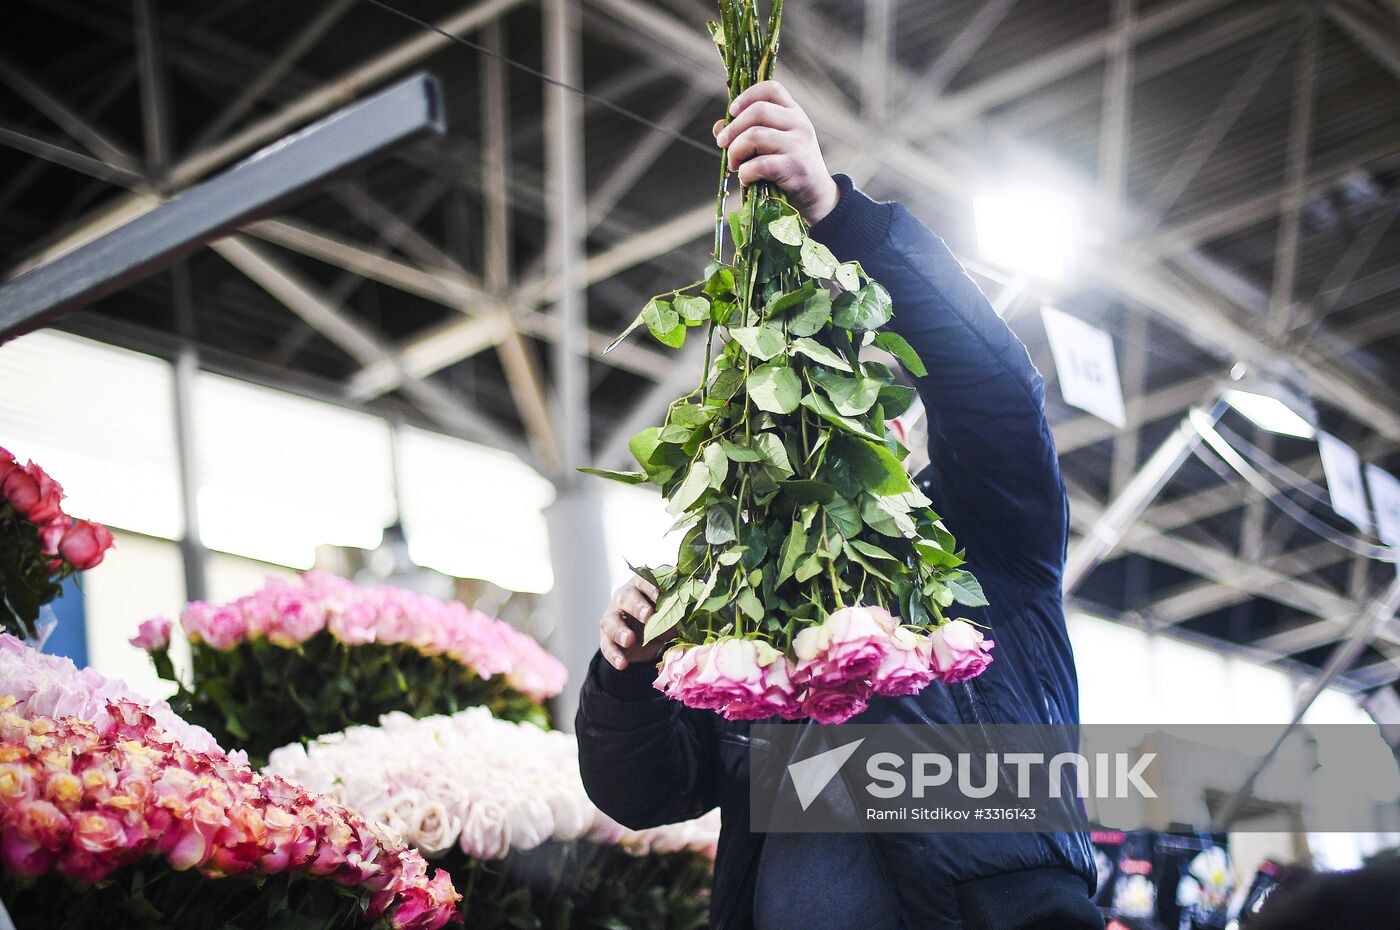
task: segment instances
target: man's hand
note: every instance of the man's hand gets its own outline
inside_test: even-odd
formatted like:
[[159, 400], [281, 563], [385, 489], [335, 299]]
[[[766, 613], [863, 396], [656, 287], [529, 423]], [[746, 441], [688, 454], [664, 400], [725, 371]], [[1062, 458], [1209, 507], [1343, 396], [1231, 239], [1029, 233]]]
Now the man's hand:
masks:
[[622, 670], [632, 663], [653, 661], [661, 653], [666, 637], [660, 637], [646, 645], [642, 645], [644, 625], [654, 612], [658, 591], [652, 584], [636, 575], [616, 591], [600, 622], [600, 649], [605, 659], [617, 669]]
[[759, 181], [771, 181], [783, 191], [808, 225], [814, 225], [834, 209], [840, 197], [839, 189], [826, 168], [811, 120], [779, 82], [770, 80], [755, 84], [735, 99], [730, 109], [731, 121], [718, 121], [712, 129], [718, 145], [728, 150], [728, 163], [731, 170], [737, 170], [742, 185], [749, 186]]

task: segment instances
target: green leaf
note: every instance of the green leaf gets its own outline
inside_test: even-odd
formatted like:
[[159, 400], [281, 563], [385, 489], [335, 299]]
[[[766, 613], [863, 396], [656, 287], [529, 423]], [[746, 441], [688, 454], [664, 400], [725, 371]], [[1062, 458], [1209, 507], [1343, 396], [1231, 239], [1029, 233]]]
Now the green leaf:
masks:
[[858, 262], [846, 262], [839, 265], [835, 272], [834, 277], [838, 285], [845, 291], [849, 292], [857, 290], [860, 286], [860, 279], [863, 272]]
[[680, 296], [675, 298], [672, 305], [683, 321], [689, 325], [696, 325], [710, 319], [710, 303], [704, 297], [690, 296]]
[[852, 538], [861, 531], [863, 525], [859, 510], [853, 502], [843, 497], [838, 497], [826, 506], [826, 515], [843, 537]]
[[720, 440], [720, 444], [727, 457], [733, 462], [759, 462], [762, 458], [759, 452], [749, 447], [737, 444], [728, 440]]
[[860, 422], [840, 414], [824, 394], [816, 393], [809, 393], [801, 399], [801, 404], [816, 413], [829, 422], [839, 426], [847, 432], [870, 440], [874, 442], [881, 442], [882, 438], [869, 430]]
[[779, 485], [783, 493], [798, 504], [810, 502], [828, 503], [835, 499], [837, 493], [830, 485], [820, 481], [807, 479], [780, 481]]
[[763, 325], [764, 326], [733, 328], [729, 330], [730, 336], [742, 346], [748, 353], [761, 360], [766, 361], [783, 352], [785, 345], [785, 340], [781, 331], [774, 327]]
[[790, 347], [791, 351], [801, 354], [825, 366], [850, 373], [852, 369], [848, 362], [834, 351], [811, 338], [802, 337], [794, 340]]
[[705, 539], [709, 544], [718, 545], [735, 541], [736, 537], [733, 515], [726, 507], [716, 505], [709, 508], [706, 515]]
[[707, 401], [726, 401], [734, 395], [743, 382], [743, 374], [739, 369], [727, 368], [720, 371], [710, 383]]
[[928, 374], [925, 366], [915, 350], [904, 338], [896, 333], [888, 331], [883, 331], [875, 335], [874, 344], [897, 358], [904, 367], [915, 377], [923, 377]]
[[749, 218], [747, 211], [741, 210], [735, 210], [728, 214], [727, 219], [732, 239], [736, 252], [743, 250], [747, 243], [748, 238]]
[[963, 564], [964, 560], [956, 554], [925, 542], [915, 542], [914, 546], [924, 564], [936, 567], [947, 567], [954, 568]]
[[685, 478], [675, 492], [667, 508], [669, 513], [677, 515], [689, 509], [710, 488], [712, 473], [704, 461], [697, 461], [691, 464]]
[[703, 426], [713, 420], [718, 411], [715, 407], [688, 403], [675, 405], [670, 412], [671, 423], [691, 430]]
[[737, 596], [736, 603], [740, 611], [754, 621], [760, 621], [763, 617], [763, 605], [751, 588], [746, 588]]
[[747, 383], [748, 395], [759, 409], [772, 413], [788, 414], [796, 409], [802, 397], [802, 386], [797, 374], [789, 367], [775, 360], [758, 368], [751, 373]]
[[885, 385], [880, 388], [877, 400], [883, 409], [885, 419], [893, 419], [901, 416], [911, 408], [917, 396], [917, 390], [903, 385]]
[[811, 299], [818, 293], [816, 282], [807, 279], [800, 287], [793, 291], [784, 293], [780, 293], [769, 300], [765, 308], [765, 316], [771, 316], [780, 314]]
[[628, 447], [635, 460], [650, 473], [648, 467], [650, 459], [659, 444], [660, 429], [656, 427], [648, 427], [635, 435], [629, 442]]
[[834, 447], [832, 452], [840, 457], [849, 467], [863, 489], [874, 495], [886, 497], [906, 494], [914, 490], [912, 483], [900, 460], [885, 445], [848, 437], [840, 437], [839, 447]]
[[702, 456], [702, 460], [711, 473], [710, 485], [717, 488], [721, 486], [728, 473], [728, 459], [726, 453], [719, 444], [711, 443], [705, 447]]
[[755, 435], [751, 441], [764, 462], [785, 476], [791, 475], [795, 472], [790, 462], [786, 447], [779, 436], [769, 431]]
[[827, 280], [833, 277], [837, 269], [838, 264], [834, 256], [827, 247], [809, 237], [801, 242], [800, 260], [804, 272], [814, 278]]
[[622, 471], [590, 467], [577, 467], [579, 472], [620, 482], [626, 484], [637, 485], [645, 483], [649, 480], [645, 472]]
[[944, 579], [952, 593], [955, 601], [960, 604], [971, 607], [984, 606], [988, 604], [985, 594], [979, 581], [969, 572], [962, 570], [956, 570], [949, 573]]
[[896, 557], [885, 550], [872, 544], [856, 539], [848, 541], [849, 545], [864, 555], [876, 559], [891, 561], [899, 561]]
[[668, 424], [660, 430], [658, 437], [660, 443], [682, 445], [690, 440], [692, 433], [692, 428], [683, 424], [674, 422]]
[[787, 316], [787, 326], [789, 335], [797, 337], [811, 336], [821, 331], [831, 319], [833, 305], [828, 293], [824, 290], [815, 293]]
[[713, 298], [719, 298], [734, 292], [734, 269], [729, 266], [713, 262], [707, 270], [707, 278], [704, 293]]
[[806, 551], [807, 543], [807, 537], [806, 532], [800, 524], [795, 523], [784, 542], [782, 547], [779, 566], [778, 583], [783, 582], [795, 572], [798, 560]]
[[891, 302], [888, 294], [882, 286], [874, 282], [869, 282], [857, 291], [843, 295], [835, 304], [832, 321], [838, 326], [850, 330], [874, 330], [885, 324], [892, 314]]
[[806, 557], [799, 565], [794, 574], [794, 576], [799, 583], [804, 583], [821, 572], [821, 562], [817, 555], [813, 554]]
[[850, 560], [864, 569], [867, 573], [888, 583], [893, 583], [889, 577], [857, 550], [851, 548], [847, 548], [846, 553]]
[[858, 416], [867, 412], [877, 399], [881, 385], [877, 381], [859, 376], [848, 378], [823, 370], [811, 371], [811, 377], [826, 391], [838, 413], [847, 416]]
[[768, 230], [773, 239], [791, 246], [800, 246], [806, 237], [803, 229], [803, 225], [797, 214], [794, 212], [785, 214], [769, 223]]
[[604, 350], [603, 353], [605, 355], [611, 351], [618, 345], [624, 341], [629, 335], [646, 322], [643, 316], [645, 307], [643, 313], [639, 313], [624, 331], [614, 338]]
[[676, 586], [671, 592], [663, 593], [657, 604], [657, 610], [647, 622], [644, 628], [643, 644], [648, 644], [671, 629], [682, 619], [689, 604], [689, 583]]
[[653, 299], [646, 304], [641, 313], [641, 317], [656, 338], [665, 342], [665, 336], [670, 333], [680, 325], [680, 318], [669, 301]]

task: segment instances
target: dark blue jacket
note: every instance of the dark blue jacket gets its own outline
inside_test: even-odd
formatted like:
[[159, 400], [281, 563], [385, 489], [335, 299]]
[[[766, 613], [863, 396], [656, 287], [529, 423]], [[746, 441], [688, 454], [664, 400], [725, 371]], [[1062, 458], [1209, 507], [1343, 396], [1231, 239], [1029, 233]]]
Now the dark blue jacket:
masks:
[[[991, 628], [996, 658], [981, 677], [955, 685], [934, 684], [915, 697], [876, 698], [856, 723], [1078, 723], [1078, 685], [1062, 608], [1061, 581], [1068, 530], [1067, 500], [1043, 403], [1043, 382], [1024, 349], [942, 242], [897, 204], [875, 203], [838, 175], [843, 194], [835, 210], [811, 230], [841, 260], [856, 260], [891, 293], [895, 316], [888, 326], [905, 337], [923, 358], [929, 373], [917, 385], [929, 417], [931, 466], [918, 478], [984, 587], [990, 606], [964, 611], [968, 618]], [[576, 721], [583, 778], [598, 807], [629, 827], [640, 828], [692, 818], [720, 805], [723, 819], [712, 905], [712, 925], [720, 930], [752, 926], [753, 881], [763, 837], [748, 832], [747, 725], [686, 708], [650, 688], [656, 669], [635, 665], [620, 673], [595, 656]], [[980, 926], [957, 891], [980, 879], [1004, 885], [1011, 873], [1079, 877], [1086, 897], [1093, 887], [1093, 865], [1087, 838], [1079, 834], [872, 834], [884, 876], [897, 891], [901, 921], [909, 928]]]

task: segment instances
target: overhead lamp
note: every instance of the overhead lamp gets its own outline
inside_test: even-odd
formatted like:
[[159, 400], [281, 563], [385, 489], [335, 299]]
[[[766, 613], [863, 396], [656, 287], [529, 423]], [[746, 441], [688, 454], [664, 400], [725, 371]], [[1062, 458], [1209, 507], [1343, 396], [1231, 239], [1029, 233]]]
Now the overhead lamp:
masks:
[[1032, 276], [1052, 280], [1061, 280], [1076, 255], [1084, 233], [1082, 210], [1074, 198], [1048, 187], [1021, 186], [1002, 189], [975, 197], [973, 204], [980, 252], [986, 260]]
[[1224, 391], [1224, 399], [1238, 412], [1259, 428], [1279, 434], [1310, 440], [1316, 436], [1316, 411], [1307, 394], [1296, 387], [1298, 377], [1274, 370], [1248, 368], [1242, 364], [1237, 364], [1231, 373], [1233, 384]]

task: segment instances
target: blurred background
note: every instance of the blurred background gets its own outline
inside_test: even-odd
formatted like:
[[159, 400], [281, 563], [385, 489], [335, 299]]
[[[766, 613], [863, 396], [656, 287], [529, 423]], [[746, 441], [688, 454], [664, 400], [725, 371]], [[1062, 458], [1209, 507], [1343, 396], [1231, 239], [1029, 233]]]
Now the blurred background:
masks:
[[[655, 494], [577, 476], [575, 466], [627, 467], [627, 440], [699, 379], [703, 346], [673, 352], [639, 336], [602, 355], [651, 294], [694, 279], [709, 259], [717, 172], [708, 129], [724, 110], [722, 75], [703, 26], [713, 7], [703, 0], [396, 0], [391, 6], [495, 54], [485, 54], [366, 0], [260, 3], [249, 0], [10, 0], [0, 41], [0, 266], [7, 277], [44, 263], [395, 79], [424, 68], [444, 82], [447, 132], [345, 172], [235, 235], [0, 349], [0, 443], [62, 477], [71, 513], [111, 525], [118, 546], [55, 605], [65, 620], [55, 648], [150, 693], [163, 693], [142, 653], [125, 644], [141, 621], [195, 599], [230, 600], [271, 576], [320, 567], [469, 600], [548, 642], [577, 675], [596, 642], [596, 614], [633, 565], [667, 558], [669, 519]], [[878, 198], [899, 200], [947, 240], [1042, 370], [1073, 517], [1069, 611], [1087, 723], [1358, 723], [1400, 744], [1400, 628], [1394, 546], [1400, 543], [1400, 125], [1400, 6], [1390, 0], [788, 0], [780, 72], [816, 122], [829, 164]], [[1263, 857], [1345, 868], [1400, 840], [1395, 834], [1298, 836], [1284, 828], [1233, 845], [1245, 881]]]

